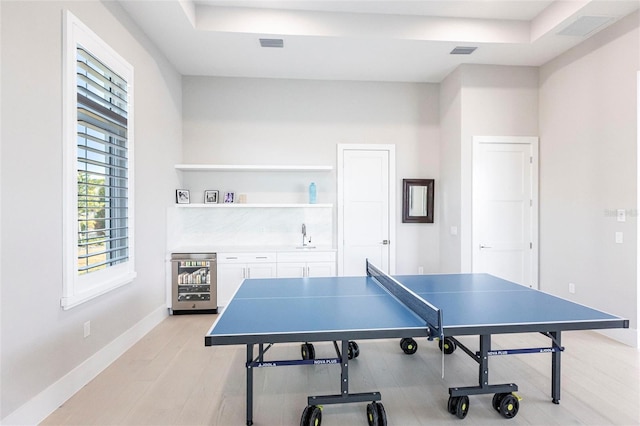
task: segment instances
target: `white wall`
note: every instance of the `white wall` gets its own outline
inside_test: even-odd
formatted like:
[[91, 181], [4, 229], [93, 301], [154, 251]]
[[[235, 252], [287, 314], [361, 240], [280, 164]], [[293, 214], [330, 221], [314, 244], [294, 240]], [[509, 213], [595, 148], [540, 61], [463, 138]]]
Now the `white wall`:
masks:
[[[540, 69], [540, 103], [541, 171], [540, 175], [541, 265], [540, 274], [542, 289], [631, 319], [631, 327], [637, 329], [637, 195], [637, 72], [640, 68], [638, 14], [633, 14], [544, 66]], [[627, 222], [616, 222], [615, 209], [627, 209]], [[615, 232], [623, 232], [624, 244], [615, 244]], [[568, 282], [576, 283], [576, 294], [568, 294]]]
[[[538, 110], [537, 86], [538, 78], [537, 68], [487, 65], [462, 65], [443, 81], [441, 105], [442, 111], [442, 185], [445, 189], [441, 205], [444, 210], [441, 233], [441, 264], [443, 272], [471, 271], [471, 217], [472, 140], [473, 136], [537, 136]], [[451, 234], [452, 226], [457, 228], [458, 235]]]
[[[435, 224], [401, 224], [402, 178], [436, 178], [436, 197], [439, 190], [439, 126], [438, 85], [428, 84], [359, 82], [332, 82], [261, 79], [197, 77], [183, 77], [183, 129], [184, 161], [196, 163], [245, 164], [291, 164], [336, 165], [336, 146], [340, 143], [396, 144], [397, 170], [397, 264], [397, 273], [416, 273], [418, 266], [423, 266], [426, 273], [439, 271], [439, 242], [438, 215]], [[336, 203], [335, 171], [318, 188], [320, 202]], [[256, 179], [256, 186], [280, 184], [276, 177], [261, 175]]]
[[[172, 204], [176, 178], [171, 165], [181, 156], [181, 78], [122, 11], [116, 2], [63, 2], [49, 1], [3, 2], [1, 17], [2, 90], [1, 215], [2, 242], [1, 263], [2, 318], [1, 325], [1, 418], [10, 423], [24, 421], [31, 423], [39, 420], [11, 414], [22, 410], [28, 416], [43, 407], [24, 406], [75, 369], [86, 366], [85, 362], [102, 351], [146, 318], [164, 306], [165, 298], [164, 276], [166, 208]], [[66, 7], [132, 64], [135, 68], [136, 254], [137, 279], [131, 284], [67, 311], [60, 309], [62, 290], [62, 99], [62, 16]], [[84, 321], [91, 321], [91, 336], [83, 338]]]
[[461, 70], [458, 68], [446, 77], [441, 84], [440, 97], [441, 132], [440, 149], [440, 165], [441, 171], [440, 192], [437, 197], [438, 203], [437, 208], [440, 215], [440, 272], [461, 272], [461, 242], [460, 235], [462, 202], [461, 195], [461, 158], [462, 82]]

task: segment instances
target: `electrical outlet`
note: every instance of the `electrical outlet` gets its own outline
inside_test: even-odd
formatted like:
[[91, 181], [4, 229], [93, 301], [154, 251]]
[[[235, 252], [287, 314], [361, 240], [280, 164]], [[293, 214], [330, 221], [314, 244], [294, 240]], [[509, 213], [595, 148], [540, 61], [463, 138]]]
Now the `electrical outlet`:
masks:
[[569, 283], [568, 285], [568, 289], [569, 293], [574, 294], [575, 294], [575, 284], [573, 283]]
[[422, 275], [423, 273], [424, 275], [424, 270], [423, 266], [419, 266], [418, 269], [418, 274]]
[[90, 328], [90, 321], [88, 321], [84, 323], [84, 338], [87, 338], [90, 334], [91, 333]]

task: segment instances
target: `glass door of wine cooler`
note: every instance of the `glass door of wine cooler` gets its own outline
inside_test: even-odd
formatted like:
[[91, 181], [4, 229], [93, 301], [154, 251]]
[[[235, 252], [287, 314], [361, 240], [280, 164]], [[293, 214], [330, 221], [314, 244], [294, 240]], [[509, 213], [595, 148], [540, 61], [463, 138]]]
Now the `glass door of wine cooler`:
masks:
[[216, 280], [217, 274], [216, 253], [172, 253], [172, 314], [189, 313], [217, 313], [217, 289]]

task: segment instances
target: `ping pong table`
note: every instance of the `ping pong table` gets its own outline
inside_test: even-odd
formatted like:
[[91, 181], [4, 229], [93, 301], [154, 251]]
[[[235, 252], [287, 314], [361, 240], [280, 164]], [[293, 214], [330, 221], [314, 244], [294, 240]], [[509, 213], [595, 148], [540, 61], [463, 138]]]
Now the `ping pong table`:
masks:
[[[355, 340], [400, 338], [400, 346], [406, 355], [417, 351], [416, 338], [437, 339], [443, 356], [459, 348], [478, 363], [478, 385], [449, 388], [448, 412], [464, 419], [469, 411], [469, 395], [493, 394], [492, 407], [506, 418], [515, 417], [519, 408], [519, 399], [514, 393], [519, 389], [515, 383], [489, 384], [489, 357], [529, 353], [549, 353], [551, 357], [551, 396], [554, 403], [559, 403], [561, 382], [561, 331], [571, 330], [629, 328], [628, 320], [486, 274], [451, 274], [388, 276], [366, 261], [367, 276], [355, 277], [246, 279], [205, 336], [205, 345], [246, 345], [246, 425], [253, 425], [253, 376], [255, 368], [297, 365], [340, 365], [340, 392], [332, 395], [309, 396], [301, 417], [301, 426], [319, 426], [322, 415], [321, 406], [342, 403], [367, 402], [366, 412], [369, 426], [384, 426], [387, 422], [380, 392], [349, 393], [349, 362], [359, 356], [359, 348]], [[492, 350], [490, 337], [498, 333], [540, 333], [550, 338], [550, 346], [542, 347]], [[265, 360], [265, 354], [275, 343], [301, 342], [301, 358], [284, 360]], [[312, 342], [333, 342], [336, 354], [333, 358], [316, 359]], [[475, 351], [462, 344], [455, 336], [479, 335], [479, 349]]]

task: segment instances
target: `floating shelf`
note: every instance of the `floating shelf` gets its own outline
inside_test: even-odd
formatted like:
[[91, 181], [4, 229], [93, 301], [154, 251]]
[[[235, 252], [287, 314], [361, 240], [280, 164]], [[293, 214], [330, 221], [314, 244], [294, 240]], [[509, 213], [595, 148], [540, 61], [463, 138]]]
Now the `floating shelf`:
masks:
[[331, 204], [307, 204], [301, 203], [297, 204], [293, 203], [284, 204], [284, 203], [277, 204], [267, 203], [263, 204], [257, 203], [222, 203], [216, 204], [190, 203], [188, 204], [176, 204], [176, 207], [183, 208], [330, 208], [334, 206]]
[[192, 164], [176, 164], [174, 169], [182, 171], [286, 171], [301, 171], [305, 172], [318, 171], [329, 171], [333, 170], [333, 166], [321, 165], [317, 166], [311, 165], [232, 165]]

